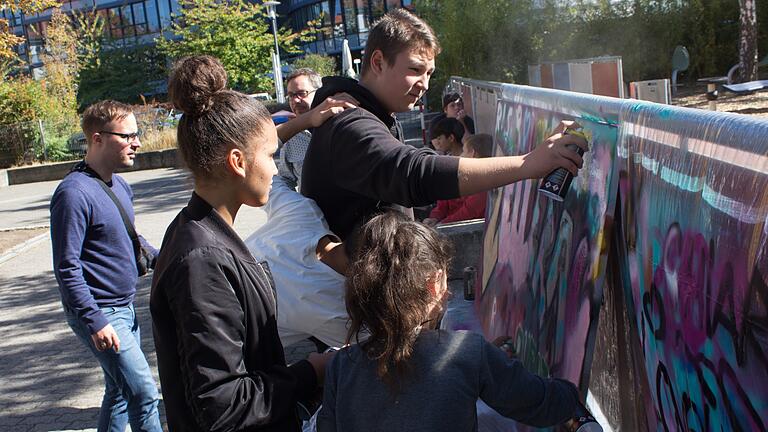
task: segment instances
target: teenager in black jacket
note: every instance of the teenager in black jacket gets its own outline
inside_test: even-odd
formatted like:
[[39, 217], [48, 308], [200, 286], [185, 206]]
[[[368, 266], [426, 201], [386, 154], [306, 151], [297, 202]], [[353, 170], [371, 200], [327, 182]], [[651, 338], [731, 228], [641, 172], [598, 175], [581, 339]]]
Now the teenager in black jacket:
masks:
[[194, 177], [194, 191], [188, 205], [178, 215], [166, 232], [154, 275], [150, 302], [161, 383], [169, 429], [173, 431], [299, 431], [300, 425], [296, 412], [296, 401], [310, 398], [322, 381], [327, 356], [311, 355], [308, 360], [287, 367], [276, 327], [276, 304], [273, 283], [266, 263], [257, 263], [231, 226], [241, 205], [260, 206], [266, 203], [273, 175], [277, 173], [273, 158], [277, 145], [276, 131], [267, 111], [260, 103], [245, 95], [226, 89], [226, 74], [220, 62], [211, 56], [195, 56], [181, 60], [174, 69], [169, 84], [169, 94], [175, 105], [185, 112], [178, 126], [178, 141], [181, 152]]
[[336, 93], [345, 92], [360, 102], [360, 108], [346, 110], [315, 129], [304, 162], [301, 193], [315, 200], [322, 210], [332, 231], [345, 241], [364, 222], [386, 205], [395, 204], [408, 207], [428, 205], [438, 200], [470, 195], [524, 179], [543, 177], [557, 167], [565, 167], [575, 175], [582, 164], [582, 157], [565, 145], [573, 143], [587, 150], [585, 139], [563, 133], [566, 128], [577, 126], [572, 122], [563, 122], [546, 141], [527, 155], [477, 159], [438, 155], [429, 149], [417, 149], [401, 143], [393, 113], [409, 111], [427, 90], [440, 48], [432, 29], [422, 20], [403, 9], [394, 9], [380, 19], [370, 31], [363, 60], [360, 82], [344, 78], [326, 78], [315, 96], [315, 104]]

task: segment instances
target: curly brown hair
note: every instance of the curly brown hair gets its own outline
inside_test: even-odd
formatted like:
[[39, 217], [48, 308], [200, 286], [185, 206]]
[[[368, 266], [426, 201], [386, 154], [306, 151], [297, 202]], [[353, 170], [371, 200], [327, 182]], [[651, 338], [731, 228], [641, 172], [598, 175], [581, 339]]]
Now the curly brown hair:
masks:
[[[439, 271], [447, 271], [451, 255], [451, 246], [447, 239], [428, 226], [406, 219], [401, 213], [389, 212], [374, 217], [362, 227], [356, 253], [350, 266], [346, 286], [346, 306], [351, 322], [346, 342], [357, 341], [369, 358], [377, 362], [377, 375], [397, 392], [397, 384], [408, 372], [408, 362], [420, 327], [429, 321], [429, 307], [434, 298], [426, 287], [428, 280]], [[363, 342], [359, 341], [360, 332], [369, 332], [370, 337]]]

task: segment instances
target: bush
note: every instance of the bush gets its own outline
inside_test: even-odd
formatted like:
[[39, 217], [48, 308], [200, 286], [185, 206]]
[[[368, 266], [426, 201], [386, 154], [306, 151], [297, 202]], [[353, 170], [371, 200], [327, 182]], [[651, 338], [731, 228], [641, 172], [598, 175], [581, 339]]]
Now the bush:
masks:
[[337, 73], [336, 62], [334, 58], [326, 55], [316, 54], [309, 53], [294, 61], [293, 66], [294, 69], [305, 68], [311, 69], [318, 73], [321, 77], [336, 75]]
[[142, 144], [141, 151], [155, 151], [159, 150], [172, 149], [177, 147], [177, 137], [175, 128], [168, 128], [164, 129], [152, 130], [144, 134], [141, 140]]
[[[56, 160], [68, 158], [65, 142], [71, 131], [79, 127], [77, 116], [73, 110], [63, 105], [61, 100], [47, 92], [43, 81], [36, 81], [29, 78], [21, 77], [0, 81], [0, 167], [6, 167], [22, 163], [30, 163], [37, 160], [50, 159]], [[41, 122], [45, 136], [41, 136]]]
[[98, 61], [84, 67], [80, 74], [80, 83], [77, 96], [78, 109], [82, 111], [88, 106], [100, 100], [111, 99], [129, 103], [136, 103], [143, 100], [144, 95], [155, 95], [165, 92], [165, 81], [167, 74], [165, 67], [166, 59], [153, 46], [123, 47], [106, 45], [98, 54]]

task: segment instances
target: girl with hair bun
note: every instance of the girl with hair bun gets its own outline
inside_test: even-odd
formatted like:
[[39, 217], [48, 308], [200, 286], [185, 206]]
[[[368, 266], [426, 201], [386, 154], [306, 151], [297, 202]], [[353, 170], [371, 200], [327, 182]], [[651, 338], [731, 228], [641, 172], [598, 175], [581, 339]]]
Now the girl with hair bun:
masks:
[[268, 266], [263, 262], [257, 262], [232, 227], [239, 208], [243, 205], [261, 206], [266, 203], [273, 175], [278, 173], [272, 157], [277, 147], [277, 133], [268, 112], [259, 102], [246, 95], [227, 89], [226, 71], [218, 60], [210, 56], [194, 56], [180, 60], [173, 69], [169, 83], [169, 96], [175, 106], [184, 112], [177, 129], [178, 148], [194, 178], [194, 191], [189, 202], [167, 229], [153, 278], [150, 303], [161, 384], [169, 429], [175, 431], [257, 430], [262, 431], [299, 431], [300, 427], [295, 402], [311, 399], [322, 380], [327, 356], [311, 355], [308, 359], [287, 367], [277, 330], [275, 293]]
[[[318, 432], [368, 431], [478, 431], [476, 400], [481, 399], [503, 416], [537, 427], [552, 426], [570, 419], [578, 408], [578, 392], [573, 384], [563, 380], [542, 378], [527, 371], [517, 359], [510, 359], [507, 354], [477, 334], [462, 331], [452, 332], [435, 329], [448, 298], [447, 275], [451, 251], [448, 242], [430, 227], [407, 219], [399, 213], [390, 212], [375, 217], [363, 226], [355, 254], [348, 271], [345, 301], [351, 322], [347, 342], [360, 342], [338, 352], [329, 365], [325, 382], [323, 405], [317, 417]], [[357, 336], [363, 329], [371, 335], [364, 341]]]

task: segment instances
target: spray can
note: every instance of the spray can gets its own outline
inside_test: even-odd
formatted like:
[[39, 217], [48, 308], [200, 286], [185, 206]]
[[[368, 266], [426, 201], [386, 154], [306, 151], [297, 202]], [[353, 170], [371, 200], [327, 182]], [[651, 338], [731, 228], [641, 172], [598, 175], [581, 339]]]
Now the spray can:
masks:
[[566, 429], [571, 432], [603, 432], [603, 428], [595, 419], [584, 405], [579, 402], [574, 417], [566, 423]]
[[474, 289], [476, 274], [476, 268], [471, 266], [463, 268], [463, 277], [464, 289], [463, 291], [464, 295], [464, 299], [468, 301], [473, 301], [475, 298], [475, 294]]
[[[539, 188], [539, 192], [556, 201], [563, 202], [573, 180], [573, 176], [566, 168], [557, 168], [546, 176], [542, 181]], [[567, 130], [563, 133], [581, 137], [588, 141], [588, 136], [580, 130]], [[582, 157], [585, 151], [575, 144], [568, 144], [566, 147], [576, 152]]]

